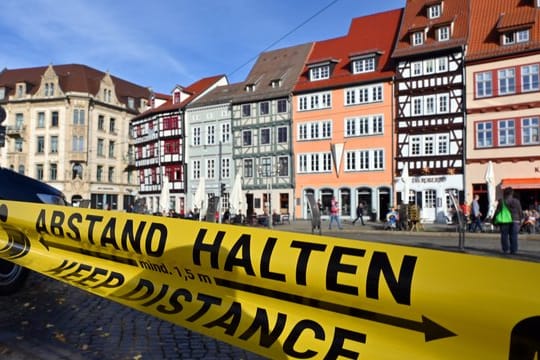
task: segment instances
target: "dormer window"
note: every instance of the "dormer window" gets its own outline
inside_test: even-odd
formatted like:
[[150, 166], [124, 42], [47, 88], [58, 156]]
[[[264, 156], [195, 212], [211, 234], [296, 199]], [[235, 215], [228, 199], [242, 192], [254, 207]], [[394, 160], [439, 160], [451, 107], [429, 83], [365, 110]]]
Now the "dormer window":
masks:
[[173, 104], [179, 104], [181, 101], [180, 91], [175, 91], [173, 94]]
[[322, 65], [324, 66], [319, 66], [311, 68], [310, 71], [310, 80], [313, 81], [328, 79], [330, 76], [330, 66], [328, 65]]
[[443, 27], [440, 27], [436, 30], [437, 34], [437, 40], [440, 41], [448, 41], [450, 38], [450, 26], [441, 26]]
[[129, 97], [127, 98], [128, 104], [128, 108], [131, 109], [135, 109], [135, 99], [133, 97]]
[[423, 44], [424, 42], [424, 34], [422, 31], [418, 31], [411, 34], [411, 42], [413, 46], [418, 46]]
[[103, 89], [103, 101], [108, 103], [112, 102], [112, 91], [109, 89], [105, 89], [107, 88]]
[[352, 70], [353, 74], [365, 73], [370, 72], [374, 72], [375, 70], [376, 65], [375, 56], [371, 56], [369, 57], [359, 58], [352, 61]]
[[256, 85], [254, 84], [247, 84], [245, 87], [245, 91], [248, 92], [254, 92], [256, 89]]
[[25, 84], [17, 84], [17, 93], [16, 93], [18, 98], [22, 98], [25, 92]]
[[282, 82], [281, 79], [276, 79], [272, 80], [270, 84], [272, 88], [280, 88], [282, 86]]
[[535, 0], [535, 6], [539, 8], [540, 8], [540, 0]]
[[54, 96], [54, 83], [45, 83], [45, 96]]
[[509, 45], [517, 43], [524, 43], [529, 41], [530, 37], [529, 33], [529, 29], [521, 29], [523, 30], [514, 31], [510, 31], [502, 34], [502, 44], [505, 45]]
[[5, 93], [6, 95], [5, 87], [0, 87], [0, 100], [1, 100], [5, 99]]
[[428, 18], [431, 19], [439, 18], [441, 16], [442, 10], [442, 4], [440, 3], [436, 3], [438, 4], [434, 4], [428, 7]]

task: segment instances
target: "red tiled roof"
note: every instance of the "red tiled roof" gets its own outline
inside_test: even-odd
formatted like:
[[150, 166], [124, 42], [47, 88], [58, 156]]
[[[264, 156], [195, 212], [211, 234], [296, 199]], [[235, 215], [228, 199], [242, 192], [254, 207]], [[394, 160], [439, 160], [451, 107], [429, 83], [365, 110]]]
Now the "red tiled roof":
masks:
[[[397, 42], [392, 57], [397, 57], [414, 55], [439, 50], [448, 49], [464, 45], [467, 43], [468, 29], [469, 0], [446, 0], [442, 1], [424, 0], [407, 0]], [[436, 38], [436, 30], [439, 26], [452, 24], [452, 33], [449, 41], [438, 41]], [[427, 29], [426, 36], [424, 44], [415, 46], [411, 44], [410, 36], [412, 32], [423, 30]], [[442, 3], [442, 13], [440, 17], [432, 19], [428, 19], [428, 7], [437, 3]], [[485, 2], [477, 1], [487, 7]]]
[[187, 87], [182, 89], [182, 91], [191, 94], [191, 96], [185, 100], [179, 103], [173, 103], [172, 97], [169, 97], [166, 102], [159, 106], [155, 108], [150, 109], [141, 114], [132, 120], [134, 120], [147, 117], [151, 115], [156, 114], [178, 110], [185, 107], [186, 105], [195, 100], [198, 96], [202, 94], [224, 77], [226, 75], [217, 75], [211, 77], [203, 78], [193, 83]]
[[[346, 36], [316, 42], [310, 56], [293, 91], [299, 92], [325, 88], [331, 88], [356, 83], [372, 81], [387, 77], [391, 77], [394, 73], [393, 67], [389, 65], [389, 57], [395, 38], [401, 17], [402, 8], [381, 13], [354, 18]], [[351, 69], [351, 57], [361, 54], [367, 54], [367, 50], [380, 55], [376, 72], [357, 74], [352, 74]], [[309, 65], [322, 59], [335, 59], [338, 60], [328, 80], [309, 81]]]
[[528, 9], [517, 9], [512, 11], [508, 13], [502, 13], [496, 26], [497, 30], [503, 30], [515, 28], [520, 28], [526, 26], [530, 26], [534, 24], [536, 19], [536, 9], [531, 7]]
[[[522, 0], [491, 0], [488, 6], [483, 6], [481, 1], [472, 1], [471, 8], [471, 19], [469, 43], [467, 54], [467, 61], [478, 60], [497, 56], [501, 56], [519, 53], [536, 49], [540, 49], [540, 9], [535, 8], [532, 0], [525, 2]], [[523, 28], [530, 27], [530, 40], [526, 43], [520, 43], [512, 45], [501, 45], [500, 37], [502, 32], [514, 29]]]
[[[59, 78], [59, 84], [63, 92], [81, 92], [93, 95], [97, 95], [101, 81], [106, 74], [103, 72], [85, 65], [75, 64], [68, 64], [64, 65], [52, 65], [53, 69]], [[36, 93], [41, 83], [41, 79], [48, 67], [49, 66], [31, 67], [33, 68], [6, 69], [0, 72], [0, 86], [6, 87], [6, 95], [13, 95], [15, 91], [15, 84], [19, 82], [25, 82], [28, 86], [28, 93], [32, 95]], [[127, 105], [127, 98], [132, 97], [138, 100], [148, 98], [150, 93], [149, 89], [110, 75], [115, 87], [115, 91], [117, 96], [121, 102]]]

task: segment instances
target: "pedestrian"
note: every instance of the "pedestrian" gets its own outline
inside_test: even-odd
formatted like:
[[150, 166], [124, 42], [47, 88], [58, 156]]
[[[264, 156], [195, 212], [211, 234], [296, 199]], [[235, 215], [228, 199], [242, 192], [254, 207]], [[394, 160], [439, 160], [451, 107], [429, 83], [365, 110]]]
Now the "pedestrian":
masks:
[[495, 209], [494, 219], [497, 219], [497, 217], [505, 205], [511, 213], [511, 221], [496, 224], [500, 227], [501, 242], [502, 252], [514, 254], [518, 251], [518, 236], [522, 218], [523, 218], [523, 213], [520, 201], [514, 197], [514, 193], [513, 188], [509, 187], [504, 189], [502, 198], [498, 202], [496, 210]]
[[343, 229], [342, 228], [339, 217], [339, 204], [336, 200], [335, 197], [332, 197], [331, 204], [330, 214], [330, 218], [329, 229], [331, 230], [333, 221], [334, 223], [335, 221], [339, 229]]
[[364, 209], [364, 202], [362, 201], [358, 203], [356, 210], [356, 217], [353, 221], [352, 224], [354, 225], [356, 221], [360, 219], [362, 225], [364, 226], [365, 224], [363, 219]]
[[476, 232], [477, 228], [481, 233], [482, 231], [482, 223], [481, 218], [482, 214], [480, 211], [479, 198], [479, 194], [475, 194], [473, 200], [471, 204], [471, 223], [470, 232]]

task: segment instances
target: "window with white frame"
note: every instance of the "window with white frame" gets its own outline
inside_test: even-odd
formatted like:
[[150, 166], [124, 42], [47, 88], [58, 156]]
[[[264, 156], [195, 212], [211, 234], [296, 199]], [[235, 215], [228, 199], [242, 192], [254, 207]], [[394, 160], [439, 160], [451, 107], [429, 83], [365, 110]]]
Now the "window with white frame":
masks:
[[345, 152], [345, 171], [376, 171], [384, 169], [384, 150], [380, 149], [371, 149], [367, 150], [353, 150]]
[[411, 34], [411, 42], [413, 46], [418, 46], [423, 44], [424, 40], [424, 34], [422, 31], [418, 31]]
[[448, 154], [449, 150], [449, 139], [448, 135], [444, 134], [436, 135], [430, 134], [428, 135], [420, 135], [412, 136], [409, 141], [410, 151], [410, 156], [423, 156], [440, 155], [444, 155]]
[[201, 161], [199, 160], [193, 160], [192, 163], [192, 179], [200, 179], [201, 175]]
[[209, 179], [215, 179], [216, 175], [216, 160], [214, 159], [206, 159], [206, 178]]
[[507, 120], [498, 120], [498, 132], [499, 146], [508, 146], [515, 145], [515, 122], [512, 118]]
[[526, 92], [531, 91], [535, 91], [539, 90], [539, 66], [537, 63], [532, 65], [521, 66], [521, 79], [522, 91]]
[[376, 171], [384, 169], [384, 150], [380, 149], [371, 149], [367, 150], [353, 150], [345, 152], [345, 171]]
[[375, 56], [369, 56], [371, 57], [362, 58], [353, 60], [352, 65], [353, 65], [353, 69], [352, 70], [353, 74], [357, 74], [362, 73], [371, 72], [375, 71], [375, 66], [376, 62], [375, 60]]
[[444, 155], [449, 154], [449, 136], [445, 134], [441, 134], [437, 136], [437, 153], [440, 155]]
[[229, 179], [230, 178], [231, 168], [231, 159], [227, 157], [223, 157], [221, 160], [221, 178], [225, 179]]
[[206, 144], [209, 145], [214, 145], [216, 142], [216, 130], [215, 125], [210, 125], [206, 127]]
[[498, 71], [499, 95], [503, 95], [515, 93], [515, 68], [509, 68], [507, 69], [503, 69]]
[[269, 114], [270, 110], [270, 106], [268, 101], [264, 101], [264, 102], [259, 103], [259, 114], [261, 115], [265, 115]]
[[252, 178], [254, 174], [253, 173], [254, 167], [254, 163], [253, 159], [244, 159], [243, 162], [243, 176], [247, 178]]
[[288, 111], [288, 105], [287, 99], [278, 99], [277, 102], [277, 112], [279, 113], [283, 113]]
[[420, 136], [412, 136], [410, 142], [410, 155], [413, 156], [417, 156], [421, 155], [421, 140]]
[[278, 167], [278, 176], [285, 177], [285, 176], [289, 176], [289, 157], [287, 156], [281, 156], [279, 157], [278, 158], [278, 162], [279, 166]]
[[524, 29], [520, 30], [507, 32], [502, 35], [502, 41], [503, 45], [511, 45], [517, 43], [521, 43], [528, 42], [530, 38], [529, 29]]
[[328, 65], [322, 65], [324, 66], [319, 66], [311, 68], [310, 71], [310, 80], [313, 81], [328, 79], [330, 75], [330, 66]]
[[271, 177], [272, 175], [272, 158], [270, 157], [262, 157], [260, 160], [260, 171], [259, 176], [266, 177]]
[[243, 117], [250, 117], [251, 115], [251, 104], [244, 104], [241, 106], [242, 116]]
[[416, 62], [412, 63], [412, 76], [419, 76], [423, 75], [423, 64], [420, 60], [419, 62]]
[[363, 136], [379, 134], [383, 134], [384, 130], [384, 118], [382, 114], [375, 114], [377, 115], [361, 116], [362, 117], [346, 118], [345, 121], [345, 136], [348, 137]]
[[222, 123], [221, 126], [221, 142], [225, 144], [230, 143], [231, 135], [231, 127], [230, 123]]
[[435, 208], [436, 206], [436, 190], [430, 189], [424, 191], [424, 200], [423, 204], [424, 208]]
[[288, 134], [288, 127], [284, 126], [282, 126], [277, 128], [277, 136], [278, 134], [277, 142], [280, 143], [286, 143], [289, 141]]
[[438, 73], [447, 72], [448, 70], [448, 58], [446, 57], [441, 57], [436, 59], [437, 65], [437, 71]]
[[242, 133], [242, 146], [252, 146], [253, 144], [252, 135], [252, 131], [250, 130], [243, 130]]
[[493, 95], [492, 73], [488, 71], [488, 72], [475, 73], [475, 80], [476, 84], [475, 88], [477, 97], [488, 97]]
[[432, 135], [428, 135], [424, 137], [423, 142], [424, 146], [424, 150], [423, 154], [426, 155], [431, 155], [435, 154], [435, 137]]
[[270, 128], [264, 128], [260, 129], [260, 144], [263, 145], [267, 145], [271, 143], [271, 133]]
[[428, 59], [424, 61], [424, 74], [431, 74], [435, 73], [435, 59]]
[[192, 145], [195, 146], [200, 146], [201, 144], [201, 128], [199, 127], [193, 127], [192, 130]]
[[305, 111], [317, 109], [330, 108], [331, 106], [331, 92], [322, 92], [324, 93], [319, 93], [307, 95], [303, 95], [298, 97], [298, 111]]
[[437, 29], [437, 37], [438, 41], [448, 41], [450, 38], [450, 26], [442, 26]]
[[424, 114], [423, 113], [423, 98], [421, 97], [416, 97], [412, 99], [413, 106], [412, 107], [412, 115], [416, 116]]
[[383, 101], [383, 87], [381, 83], [376, 85], [371, 85], [345, 89], [345, 105], [355, 105], [371, 103], [379, 102]]
[[435, 114], [436, 110], [436, 96], [434, 95], [432, 96], [426, 96], [425, 99], [425, 105], [424, 114], [426, 115], [430, 115]]
[[332, 157], [330, 152], [323, 153], [318, 153], [298, 154], [298, 173], [307, 173], [332, 172]]
[[522, 124], [521, 128], [522, 136], [522, 143], [526, 145], [536, 144], [540, 144], [539, 137], [540, 123], [538, 117], [532, 117], [530, 118], [526, 118], [522, 119]]
[[476, 146], [479, 148], [485, 148], [493, 146], [493, 126], [492, 122], [476, 122]]
[[331, 138], [332, 132], [332, 120], [324, 120], [320, 121], [300, 123], [297, 125], [298, 133], [298, 141], [312, 140], [327, 139]]
[[438, 96], [437, 94], [438, 102], [438, 111], [436, 111], [440, 114], [448, 113], [449, 111], [449, 95], [447, 94], [439, 94]]
[[441, 16], [442, 8], [440, 3], [439, 3], [429, 6], [428, 11], [428, 17], [431, 19], [437, 18]]

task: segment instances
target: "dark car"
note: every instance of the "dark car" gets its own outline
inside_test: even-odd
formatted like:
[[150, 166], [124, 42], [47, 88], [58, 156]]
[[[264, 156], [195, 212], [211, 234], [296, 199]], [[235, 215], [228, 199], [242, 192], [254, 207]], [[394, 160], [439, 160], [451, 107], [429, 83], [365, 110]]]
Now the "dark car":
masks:
[[[52, 186], [5, 168], [0, 168], [0, 202], [2, 199], [16, 201], [65, 205], [67, 204], [63, 193]], [[14, 292], [22, 286], [28, 274], [28, 270], [18, 265], [12, 263], [6, 260], [0, 259], [0, 295], [6, 295]]]

